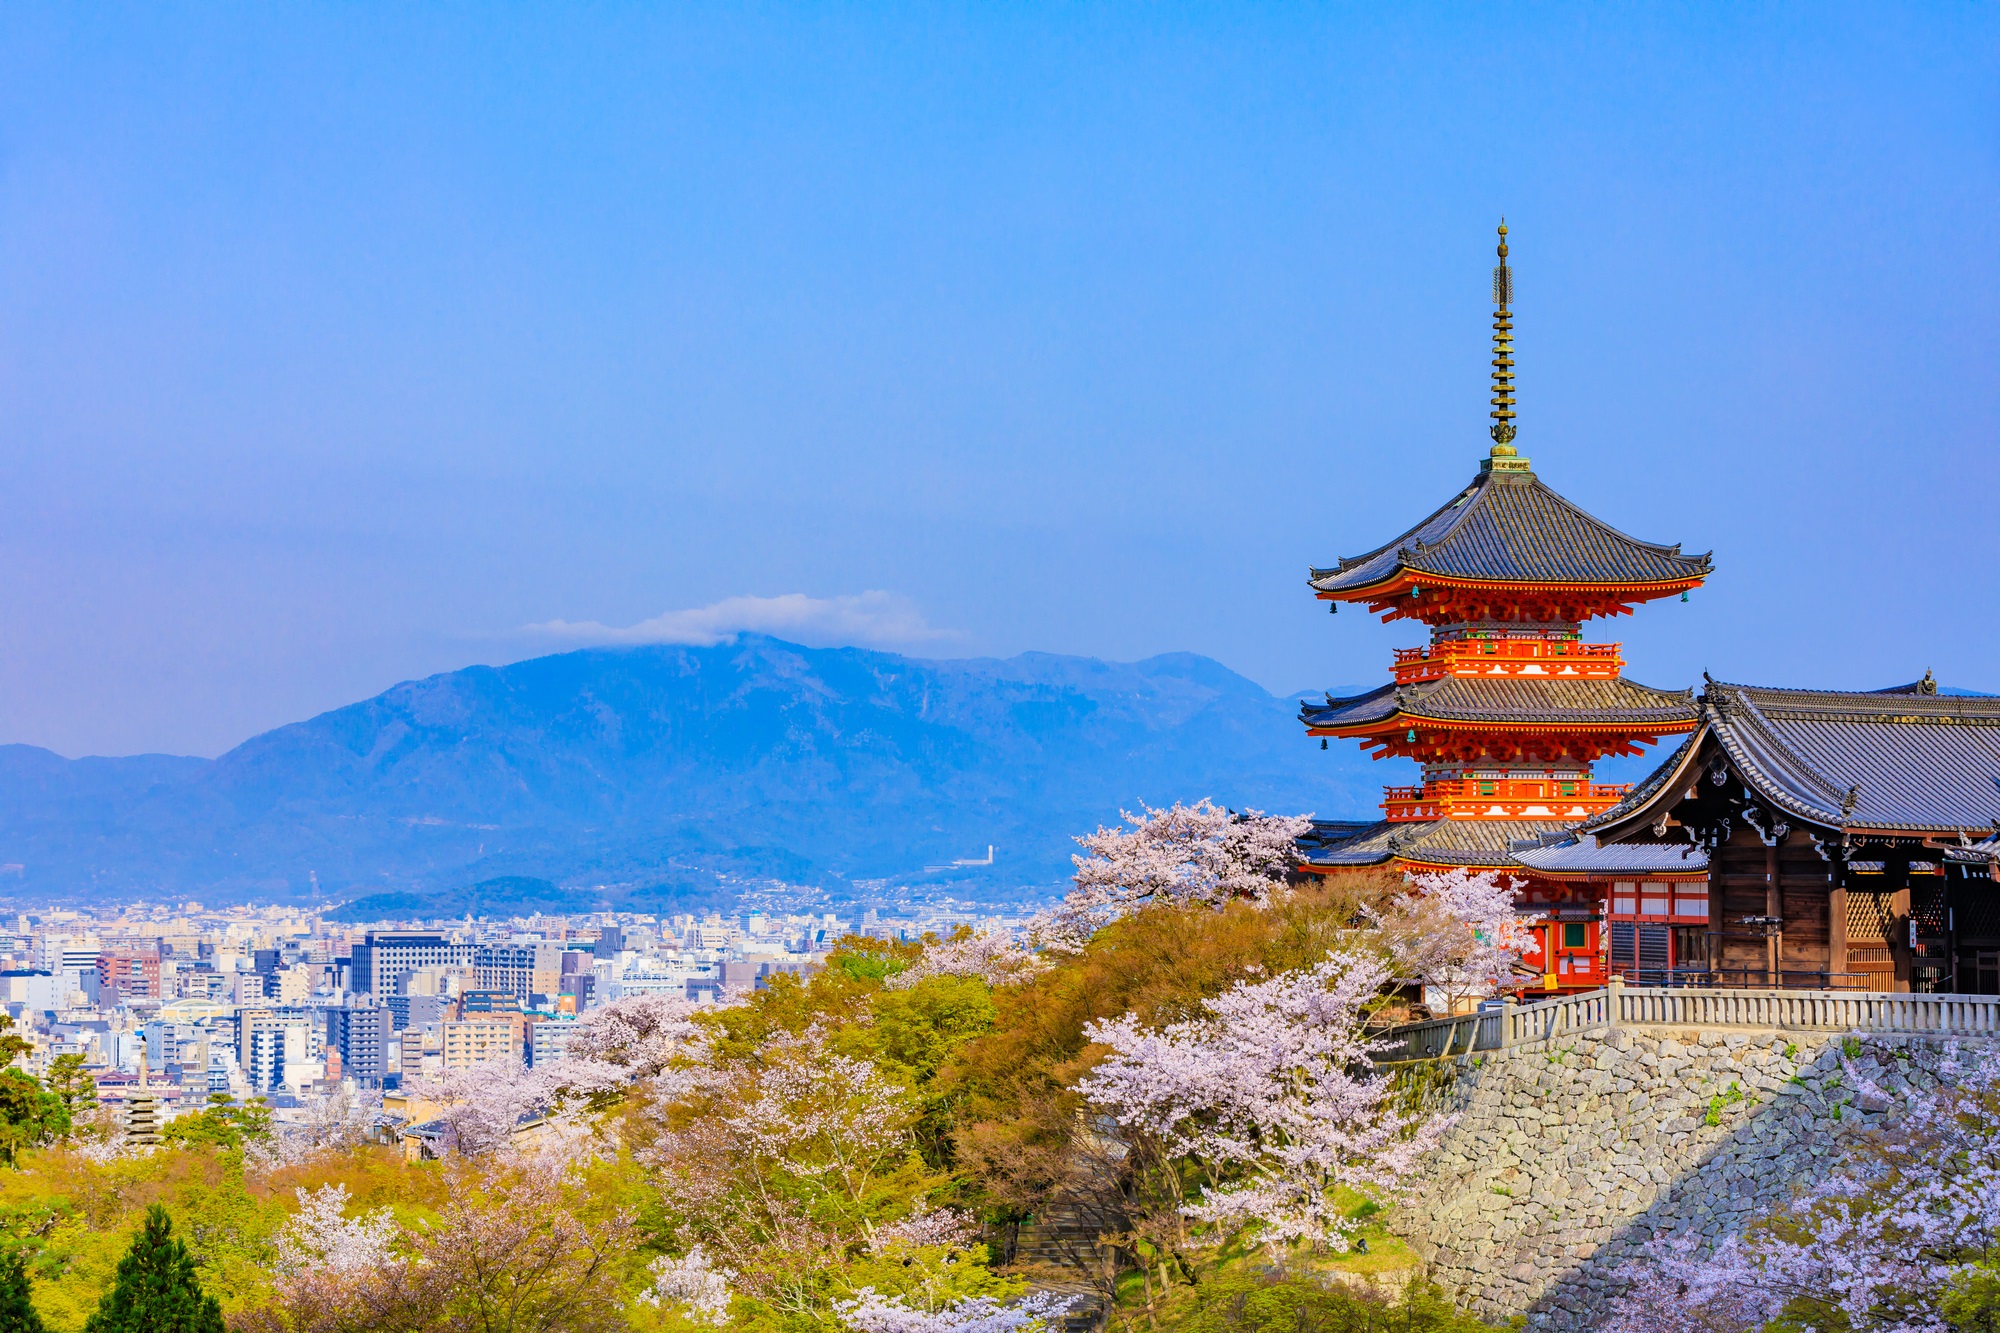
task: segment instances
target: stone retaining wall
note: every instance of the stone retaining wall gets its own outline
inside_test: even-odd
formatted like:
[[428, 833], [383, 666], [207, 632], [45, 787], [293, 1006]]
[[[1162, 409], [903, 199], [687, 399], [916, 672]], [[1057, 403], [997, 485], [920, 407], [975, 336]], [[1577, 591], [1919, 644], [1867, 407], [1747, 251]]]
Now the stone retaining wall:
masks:
[[[1433, 1279], [1486, 1318], [1526, 1314], [1529, 1329], [1583, 1330], [1592, 1327], [1618, 1283], [1618, 1265], [1657, 1232], [1694, 1230], [1720, 1236], [1822, 1174], [1842, 1137], [1882, 1120], [1898, 1099], [1938, 1086], [1941, 1038], [1628, 1027], [1591, 1029], [1557, 1041], [1464, 1057], [1446, 1106], [1459, 1114], [1411, 1201], [1398, 1210], [1393, 1225], [1424, 1258]], [[1888, 1096], [1857, 1098], [1857, 1072]]]

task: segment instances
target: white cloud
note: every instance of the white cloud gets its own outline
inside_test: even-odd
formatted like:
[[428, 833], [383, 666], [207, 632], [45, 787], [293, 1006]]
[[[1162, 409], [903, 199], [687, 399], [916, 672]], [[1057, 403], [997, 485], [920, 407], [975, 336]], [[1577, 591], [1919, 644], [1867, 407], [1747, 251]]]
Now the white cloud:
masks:
[[874, 589], [856, 595], [818, 598], [796, 593], [772, 597], [742, 596], [729, 598], [704, 607], [668, 612], [626, 627], [608, 626], [598, 622], [552, 621], [526, 626], [528, 632], [578, 643], [713, 646], [744, 632], [762, 633], [812, 646], [898, 647], [958, 638], [958, 632], [930, 627], [914, 603], [903, 595]]

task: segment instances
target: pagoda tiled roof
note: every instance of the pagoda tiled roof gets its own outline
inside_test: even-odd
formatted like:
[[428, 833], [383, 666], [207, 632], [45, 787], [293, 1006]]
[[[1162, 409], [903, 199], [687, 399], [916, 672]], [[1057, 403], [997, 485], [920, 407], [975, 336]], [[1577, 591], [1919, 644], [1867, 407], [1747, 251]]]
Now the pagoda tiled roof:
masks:
[[1678, 548], [1640, 541], [1614, 528], [1567, 501], [1531, 473], [1482, 472], [1461, 493], [1407, 532], [1373, 551], [1341, 561], [1334, 569], [1311, 568], [1310, 586], [1323, 593], [1355, 592], [1391, 582], [1404, 572], [1499, 584], [1598, 585], [1626, 586], [1684, 582], [1703, 578], [1711, 571], [1711, 554], [1684, 556]]
[[1581, 825], [1610, 838], [1631, 835], [1679, 802], [1688, 782], [1708, 767], [1707, 757], [1719, 755], [1755, 795], [1790, 818], [1831, 829], [1989, 835], [2000, 818], [2000, 697], [1935, 692], [1909, 687], [1869, 693], [1755, 687], [1711, 681], [1699, 700], [1700, 728], [1624, 801]]
[[1621, 678], [1557, 679], [1519, 676], [1493, 677], [1448, 676], [1425, 682], [1387, 685], [1350, 699], [1328, 696], [1325, 705], [1301, 702], [1301, 720], [1310, 728], [1361, 728], [1402, 716], [1454, 722], [1492, 723], [1501, 726], [1571, 725], [1628, 725], [1644, 730], [1677, 731], [1697, 721], [1697, 707], [1691, 690], [1664, 691]]

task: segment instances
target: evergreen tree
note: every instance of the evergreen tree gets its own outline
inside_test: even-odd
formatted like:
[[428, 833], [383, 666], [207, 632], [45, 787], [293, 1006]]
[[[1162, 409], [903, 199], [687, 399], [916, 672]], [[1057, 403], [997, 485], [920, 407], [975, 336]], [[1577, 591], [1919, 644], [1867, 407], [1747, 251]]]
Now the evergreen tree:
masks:
[[44, 1326], [30, 1299], [30, 1289], [23, 1256], [16, 1252], [0, 1258], [0, 1333], [44, 1333]]
[[194, 1262], [183, 1243], [171, 1236], [171, 1220], [162, 1205], [150, 1206], [143, 1227], [118, 1265], [114, 1284], [85, 1325], [85, 1333], [223, 1333], [224, 1325], [218, 1301], [204, 1292], [197, 1277]]

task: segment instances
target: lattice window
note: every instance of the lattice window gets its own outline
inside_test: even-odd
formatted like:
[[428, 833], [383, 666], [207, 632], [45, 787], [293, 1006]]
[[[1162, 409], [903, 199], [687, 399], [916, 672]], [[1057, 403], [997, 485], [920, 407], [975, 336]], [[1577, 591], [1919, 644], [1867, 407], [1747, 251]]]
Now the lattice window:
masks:
[[1849, 889], [1847, 896], [1847, 928], [1849, 940], [1857, 943], [1881, 942], [1889, 939], [1894, 916], [1891, 910], [1893, 892]]
[[1942, 876], [1933, 876], [1911, 883], [1912, 914], [1918, 925], [1920, 936], [1939, 937], [1946, 934], [1946, 885]]

